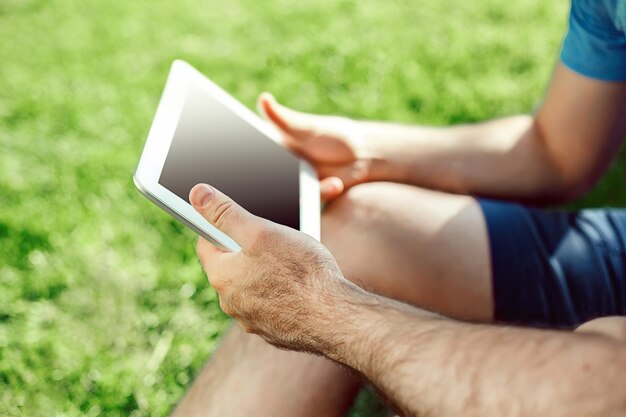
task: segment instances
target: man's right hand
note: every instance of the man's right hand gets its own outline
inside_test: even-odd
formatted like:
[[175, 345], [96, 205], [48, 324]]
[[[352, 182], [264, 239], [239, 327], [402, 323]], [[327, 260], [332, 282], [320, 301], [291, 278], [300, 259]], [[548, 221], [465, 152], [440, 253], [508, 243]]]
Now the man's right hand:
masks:
[[334, 116], [326, 116], [303, 113], [290, 109], [278, 103], [270, 93], [263, 93], [259, 98], [258, 105], [259, 111], [283, 133], [284, 145], [311, 163], [316, 170], [321, 182], [321, 196], [323, 201], [328, 201], [337, 197], [350, 187], [370, 180], [371, 157], [364, 143], [364, 139], [357, 121], [342, 117]]

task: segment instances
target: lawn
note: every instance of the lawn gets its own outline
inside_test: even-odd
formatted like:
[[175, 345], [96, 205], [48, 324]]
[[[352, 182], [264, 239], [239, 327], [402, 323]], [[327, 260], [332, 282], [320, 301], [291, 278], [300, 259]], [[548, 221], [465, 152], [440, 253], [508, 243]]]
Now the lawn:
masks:
[[[131, 179], [172, 59], [186, 59], [252, 108], [259, 91], [269, 90], [287, 104], [306, 111], [442, 125], [531, 111], [539, 104], [565, 31], [568, 2], [481, 0], [470, 1], [330, 0], [129, 1], [125, 0], [4, 0], [0, 1], [0, 295], [0, 416], [166, 416], [207, 358], [230, 321], [219, 310], [214, 291], [208, 285], [194, 255], [194, 235], [139, 195]], [[582, 205], [626, 204], [622, 194], [625, 164], [618, 164]]]

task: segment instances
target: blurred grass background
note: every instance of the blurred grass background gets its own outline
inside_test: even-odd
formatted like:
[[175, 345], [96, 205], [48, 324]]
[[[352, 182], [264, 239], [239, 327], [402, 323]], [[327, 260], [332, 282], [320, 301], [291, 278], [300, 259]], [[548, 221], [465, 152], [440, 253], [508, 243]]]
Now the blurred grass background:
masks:
[[[286, 104], [306, 111], [429, 124], [448, 124], [532, 111], [540, 101], [555, 61], [566, 24], [568, 1], [442, 0], [438, 1], [378, 0], [254, 0], [157, 2], [114, 0], [0, 0], [0, 289], [0, 416], [165, 416], [216, 345], [217, 338], [229, 326], [194, 256], [194, 235], [140, 196], [130, 181], [172, 60], [183, 57], [252, 108], [259, 91], [270, 90]], [[578, 205], [625, 204], [621, 191], [626, 163], [617, 163], [596, 190]], [[372, 400], [366, 395], [352, 415], [371, 415], [361, 410]]]

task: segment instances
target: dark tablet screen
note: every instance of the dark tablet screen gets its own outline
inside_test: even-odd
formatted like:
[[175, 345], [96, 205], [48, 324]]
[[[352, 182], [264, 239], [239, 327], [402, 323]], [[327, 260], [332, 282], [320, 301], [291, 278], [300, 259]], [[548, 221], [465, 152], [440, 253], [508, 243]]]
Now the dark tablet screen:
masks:
[[160, 184], [186, 201], [192, 186], [202, 182], [214, 186], [252, 213], [284, 225], [299, 229], [299, 160], [204, 90], [192, 86], [189, 91], [159, 180]]

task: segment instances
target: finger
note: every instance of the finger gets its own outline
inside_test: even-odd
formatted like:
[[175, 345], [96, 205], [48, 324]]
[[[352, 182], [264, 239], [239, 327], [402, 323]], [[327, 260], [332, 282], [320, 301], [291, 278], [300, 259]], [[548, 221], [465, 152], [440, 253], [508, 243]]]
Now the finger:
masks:
[[203, 238], [199, 238], [196, 247], [196, 251], [201, 264], [206, 274], [208, 280], [216, 291], [221, 292], [225, 286], [225, 282], [223, 278], [223, 272], [229, 269], [229, 265], [224, 264], [224, 260], [228, 258], [229, 253], [224, 252]]
[[221, 231], [225, 233], [232, 238], [244, 249], [253, 243], [254, 236], [263, 225], [264, 220], [253, 215], [244, 209], [227, 196], [216, 189], [206, 184], [198, 184], [191, 189], [189, 199], [192, 205], [204, 218]]
[[264, 93], [259, 96], [258, 106], [262, 114], [284, 132], [292, 136], [298, 140], [309, 135], [314, 126], [311, 115], [295, 111], [279, 104], [273, 96], [269, 93]]
[[339, 178], [334, 176], [323, 179], [320, 183], [321, 200], [324, 202], [328, 202], [338, 197], [344, 190], [344, 185], [343, 181]]
[[367, 176], [361, 173], [352, 165], [338, 167], [330, 165], [317, 166], [318, 177], [323, 180], [330, 177], [337, 177], [343, 182], [343, 192], [356, 185], [367, 181]]
[[209, 242], [205, 238], [200, 237], [197, 242], [196, 247], [196, 252], [201, 264], [206, 271], [214, 269], [215, 264], [219, 258], [219, 256], [225, 254], [225, 252]]

